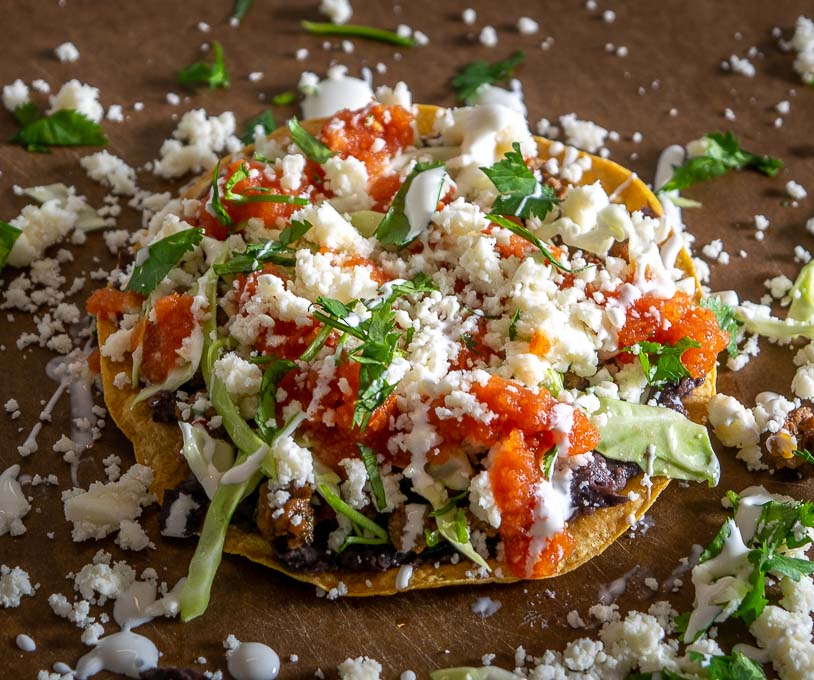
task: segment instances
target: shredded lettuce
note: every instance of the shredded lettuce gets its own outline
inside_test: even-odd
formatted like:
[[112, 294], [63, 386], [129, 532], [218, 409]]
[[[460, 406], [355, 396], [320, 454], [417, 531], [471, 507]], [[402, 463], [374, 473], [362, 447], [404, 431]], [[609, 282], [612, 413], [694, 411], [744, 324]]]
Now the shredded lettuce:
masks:
[[233, 466], [235, 459], [234, 447], [226, 441], [214, 438], [202, 427], [183, 422], [179, 422], [184, 442], [181, 451], [193, 473], [210, 499], [214, 497], [221, 477], [224, 472]]
[[600, 402], [601, 408], [592, 418], [600, 434], [600, 442], [595, 449], [612, 460], [636, 463], [650, 475], [693, 481], [707, 481], [711, 487], [717, 485], [720, 475], [720, 466], [709, 439], [707, 429], [675, 411], [668, 409], [603, 398]]

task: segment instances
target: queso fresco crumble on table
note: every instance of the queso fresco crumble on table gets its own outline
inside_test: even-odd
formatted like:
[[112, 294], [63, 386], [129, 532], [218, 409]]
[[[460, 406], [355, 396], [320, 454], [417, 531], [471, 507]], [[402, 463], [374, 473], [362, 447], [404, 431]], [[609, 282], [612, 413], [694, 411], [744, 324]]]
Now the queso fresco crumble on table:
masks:
[[[556, 143], [544, 163], [523, 116], [500, 105], [438, 110], [430, 135], [419, 137], [411, 110], [375, 102], [357, 111], [343, 110], [325, 121], [315, 138], [292, 120], [288, 139], [257, 137], [254, 155], [219, 164], [203, 197], [174, 200], [143, 231], [133, 264], [115, 287], [98, 290], [87, 306], [100, 320], [115, 320], [118, 327], [101, 346], [101, 356], [113, 366], [131, 355], [134, 370], [116, 374], [116, 386], [136, 385], [158, 421], [178, 422], [184, 437], [183, 453], [196, 480], [165, 494], [165, 532], [184, 536], [200, 528], [201, 514], [209, 507], [198, 551], [211, 550], [208, 531], [225, 513], [225, 493], [251, 494], [255, 529], [270, 542], [277, 560], [291, 571], [408, 568], [396, 587], [408, 588], [413, 564], [458, 562], [460, 552], [475, 563], [470, 577], [538, 577], [553, 574], [581, 540], [568, 529], [576, 516], [635, 499], [623, 491], [631, 478], [644, 474], [717, 482], [718, 468], [704, 429], [686, 419], [680, 399], [701, 384], [730, 339], [712, 309], [697, 302], [693, 276], [678, 266], [681, 242], [647, 205], [629, 212], [618, 197], [626, 187], [578, 186], [592, 159]], [[185, 619], [202, 612], [209, 598], [197, 557], [181, 603]], [[681, 450], [651, 444], [652, 433], [631, 440], [630, 432], [657, 415], [659, 436], [683, 442]]]

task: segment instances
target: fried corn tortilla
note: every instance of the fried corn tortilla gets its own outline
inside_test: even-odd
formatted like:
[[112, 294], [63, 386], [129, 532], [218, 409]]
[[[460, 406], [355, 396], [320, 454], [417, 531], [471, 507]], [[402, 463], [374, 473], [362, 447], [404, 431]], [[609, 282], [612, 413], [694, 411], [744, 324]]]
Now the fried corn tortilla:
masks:
[[[344, 582], [348, 596], [390, 595], [402, 590], [413, 590], [465, 584], [498, 582], [505, 583], [521, 580], [514, 576], [498, 575], [499, 562], [489, 560], [492, 571], [484, 578], [472, 579], [473, 565], [463, 558], [456, 564], [441, 564], [437, 569], [431, 564], [416, 564], [406, 588], [397, 588], [398, 567], [385, 571], [335, 571], [324, 573], [302, 573], [288, 570], [275, 559], [271, 546], [259, 533], [246, 531], [233, 525], [229, 529], [224, 549], [228, 553], [240, 555], [298, 580], [315, 585], [327, 591]], [[128, 355], [124, 362], [113, 363], [105, 357], [101, 357], [101, 373], [106, 404], [115, 423], [132, 443], [137, 461], [152, 468], [155, 473], [153, 489], [160, 503], [165, 490], [175, 487], [189, 475], [188, 467], [181, 454], [182, 438], [178, 425], [153, 422], [150, 406], [143, 401], [131, 406], [140, 389], [133, 386], [118, 388], [112, 383], [116, 374], [130, 371], [131, 361]], [[568, 526], [575, 539], [576, 549], [561, 562], [552, 577], [574, 570], [601, 553], [630, 528], [630, 516], [641, 519], [669, 483], [669, 478], [653, 478], [650, 488], [644, 486], [640, 475], [630, 481], [621, 493], [630, 494], [635, 499], [621, 505], [600, 509], [592, 514], [583, 514], [570, 521]], [[657, 198], [638, 177], [623, 167], [609, 160], [592, 155], [591, 169], [584, 173], [581, 184], [600, 182], [605, 191], [632, 211], [647, 207], [656, 215], [661, 215], [661, 206]], [[705, 416], [708, 401], [715, 393], [715, 369], [684, 403], [691, 419], [700, 423]], [[438, 107], [418, 104], [416, 122], [420, 136], [431, 134]], [[188, 186], [184, 196], [197, 198], [205, 194], [212, 181], [208, 173]], [[103, 345], [116, 326], [107, 320], [100, 318], [97, 322], [99, 344]], [[695, 276], [689, 253], [682, 250], [676, 264], [689, 276]], [[537, 137], [540, 159], [550, 158], [551, 141]], [[303, 128], [317, 135], [324, 120], [311, 120], [302, 122]], [[271, 133], [270, 137], [282, 140], [288, 137], [288, 129], [282, 128]], [[250, 146], [243, 153], [251, 153]]]

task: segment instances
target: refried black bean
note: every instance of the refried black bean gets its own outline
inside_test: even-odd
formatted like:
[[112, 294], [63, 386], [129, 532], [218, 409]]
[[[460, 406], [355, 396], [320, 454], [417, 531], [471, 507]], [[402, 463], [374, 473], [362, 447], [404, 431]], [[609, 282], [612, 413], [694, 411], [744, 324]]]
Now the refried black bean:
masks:
[[594, 452], [592, 461], [574, 469], [571, 484], [572, 501], [576, 514], [590, 514], [598, 509], [622, 504], [629, 500], [626, 495], [619, 495], [617, 492], [624, 488], [629, 480], [639, 474], [642, 470], [634, 463], [625, 463], [608, 460], [601, 454]]
[[696, 379], [688, 377], [681, 380], [678, 384], [666, 386], [661, 392], [657, 400], [659, 404], [671, 409], [685, 416], [689, 415], [682, 400], [687, 397], [705, 381], [704, 377]]
[[163, 390], [158, 392], [148, 400], [148, 404], [151, 408], [153, 412], [152, 418], [154, 422], [165, 423], [173, 423], [179, 420], [176, 404], [175, 393], [167, 390]]

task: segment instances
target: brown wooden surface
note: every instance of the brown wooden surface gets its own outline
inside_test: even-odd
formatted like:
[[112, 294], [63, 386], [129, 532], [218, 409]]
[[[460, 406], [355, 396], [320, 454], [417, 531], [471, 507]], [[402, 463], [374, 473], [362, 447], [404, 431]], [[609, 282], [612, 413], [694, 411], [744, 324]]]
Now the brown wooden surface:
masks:
[[[700, 245], [720, 236], [733, 260], [729, 266], [713, 265], [712, 289], [736, 288], [752, 300], [763, 294], [762, 280], [782, 272], [794, 278], [793, 246], [799, 243], [814, 251], [814, 239], [803, 227], [814, 211], [814, 91], [803, 87], [792, 70], [792, 57], [779, 51], [769, 31], [777, 24], [789, 35], [795, 18], [811, 6], [806, 2], [631, 2], [614, 4], [618, 19], [610, 25], [578, 2], [410, 2], [395, 10], [392, 2], [354, 2], [354, 21], [391, 28], [402, 22], [427, 32], [432, 42], [394, 59], [395, 48], [357, 41], [353, 55], [322, 51], [322, 39], [303, 35], [298, 20], [317, 17], [316, 3], [257, 2], [239, 29], [226, 24], [232, 2], [64, 2], [3, 1], [0, 10], [6, 38], [0, 68], [0, 83], [44, 77], [54, 89], [72, 76], [100, 88], [103, 105], [122, 104], [128, 114], [125, 124], [104, 122], [111, 150], [136, 167], [156, 157], [161, 142], [176, 126], [172, 116], [202, 105], [210, 114], [233, 109], [241, 123], [264, 108], [258, 97], [294, 88], [302, 69], [323, 72], [333, 59], [356, 68], [386, 62], [389, 72], [375, 76], [376, 84], [407, 80], [417, 101], [452, 104], [448, 80], [457, 67], [476, 58], [498, 59], [519, 47], [527, 50], [528, 62], [520, 72], [532, 121], [572, 112], [620, 132], [623, 141], [610, 145], [615, 159], [651, 180], [660, 149], [713, 130], [732, 129], [749, 149], [782, 157], [788, 166], [774, 180], [743, 172], [689, 190], [705, 207], [684, 214]], [[159, 620], [138, 629], [157, 643], [166, 664], [189, 665], [200, 655], [209, 658], [208, 669], [225, 668], [221, 642], [227, 634], [271, 644], [284, 660], [282, 678], [309, 677], [319, 666], [329, 673], [346, 657], [367, 654], [381, 661], [388, 679], [409, 668], [423, 676], [436, 667], [478, 663], [481, 655], [493, 651], [510, 668], [517, 644], [537, 655], [583, 633], [569, 629], [564, 616], [574, 608], [586, 616], [602, 587], [636, 567], [618, 604], [642, 609], [666, 594], [650, 592], [642, 583], [648, 575], [665, 582], [694, 543], [707, 543], [724, 517], [718, 501], [725, 490], [760, 483], [793, 495], [811, 497], [814, 484], [749, 474], [729, 451], [721, 450], [723, 476], [719, 489], [672, 484], [650, 515], [653, 525], [644, 536], [623, 539], [587, 566], [555, 581], [404, 594], [396, 597], [331, 601], [316, 598], [313, 590], [237, 558], [224, 558], [207, 615], [188, 624]], [[120, 553], [111, 539], [74, 545], [62, 514], [61, 491], [70, 486], [69, 470], [50, 447], [70, 425], [66, 399], [40, 434], [40, 451], [22, 461], [15, 452], [54, 387], [42, 370], [51, 355], [43, 350], [15, 351], [15, 337], [32, 326], [31, 319], [17, 312], [13, 323], [2, 317], [0, 403], [13, 396], [20, 404], [24, 417], [13, 422], [0, 412], [0, 469], [21, 461], [25, 474], [56, 472], [60, 488], [25, 487], [34, 499], [25, 537], [0, 537], [0, 562], [24, 567], [41, 587], [17, 609], [0, 611], [0, 658], [11, 677], [32, 677], [58, 659], [73, 664], [84, 651], [78, 629], [52, 615], [46, 599], [51, 592], [71, 593], [65, 574], [79, 569], [102, 547], [139, 569], [154, 565], [163, 579], [174, 583], [185, 572], [192, 546], [158, 539], [154, 508], [147, 511], [145, 523], [158, 544], [157, 552]], [[10, 188], [59, 181], [74, 184], [98, 206], [105, 191], [88, 180], [76, 161], [89, 150], [61, 150], [48, 155], [29, 154], [17, 147], [0, 146], [0, 218], [11, 219], [24, 204]], [[178, 68], [200, 57], [199, 44], [213, 38], [222, 40], [233, 84], [228, 91], [194, 93], [177, 108], [165, 103], [167, 91], [182, 93], [173, 80]], [[793, 371], [789, 351], [764, 344], [760, 357], [739, 374], [721, 370], [718, 390], [749, 400], [765, 388], [787, 393]], [[84, 485], [103, 475], [101, 459], [113, 451], [130, 461], [129, 443], [109, 426], [102, 441], [84, 459], [79, 474]], [[458, 15], [465, 5], [478, 9], [477, 29], [488, 22], [499, 29], [499, 46], [491, 50], [473, 43]], [[718, 62], [732, 53], [743, 55], [752, 44], [762, 50], [754, 80], [721, 72]], [[77, 261], [67, 271], [93, 270], [95, 255], [109, 268], [107, 252], [98, 233], [74, 251]], [[483, 621], [469, 610], [474, 599], [485, 594], [503, 603], [498, 614]], [[790, 178], [804, 184], [811, 194], [798, 208], [787, 207], [783, 187]], [[76, 44], [82, 56], [75, 64], [59, 64], [51, 50], [68, 39]], [[520, 37], [512, 26], [522, 14], [539, 20], [541, 33]], [[752, 218], [760, 212], [772, 221], [765, 242], [754, 241]], [[33, 655], [18, 651], [13, 640], [20, 631], [32, 635], [39, 647]], [[782, 128], [773, 127], [774, 105], [784, 98], [792, 103]], [[670, 596], [679, 610], [688, 606], [693, 590], [688, 585]], [[629, 47], [625, 59], [604, 52], [607, 41]], [[125, 210], [118, 226], [136, 228], [139, 216]], [[0, 138], [15, 130], [9, 115], [1, 113]], [[298, 63], [292, 55], [298, 47], [309, 47], [311, 58]], [[171, 188], [143, 174], [139, 182], [148, 188]], [[730, 123], [721, 116], [725, 107], [733, 108], [738, 118]], [[252, 70], [266, 73], [260, 84], [245, 78]], [[556, 40], [548, 52], [538, 46], [546, 35]], [[207, 35], [197, 30], [199, 20], [213, 26]], [[639, 145], [628, 139], [637, 130], [645, 137]], [[144, 112], [131, 110], [135, 101], [144, 101]], [[751, 253], [745, 261], [736, 256], [741, 247]], [[297, 665], [286, 662], [289, 654], [300, 656]]]

